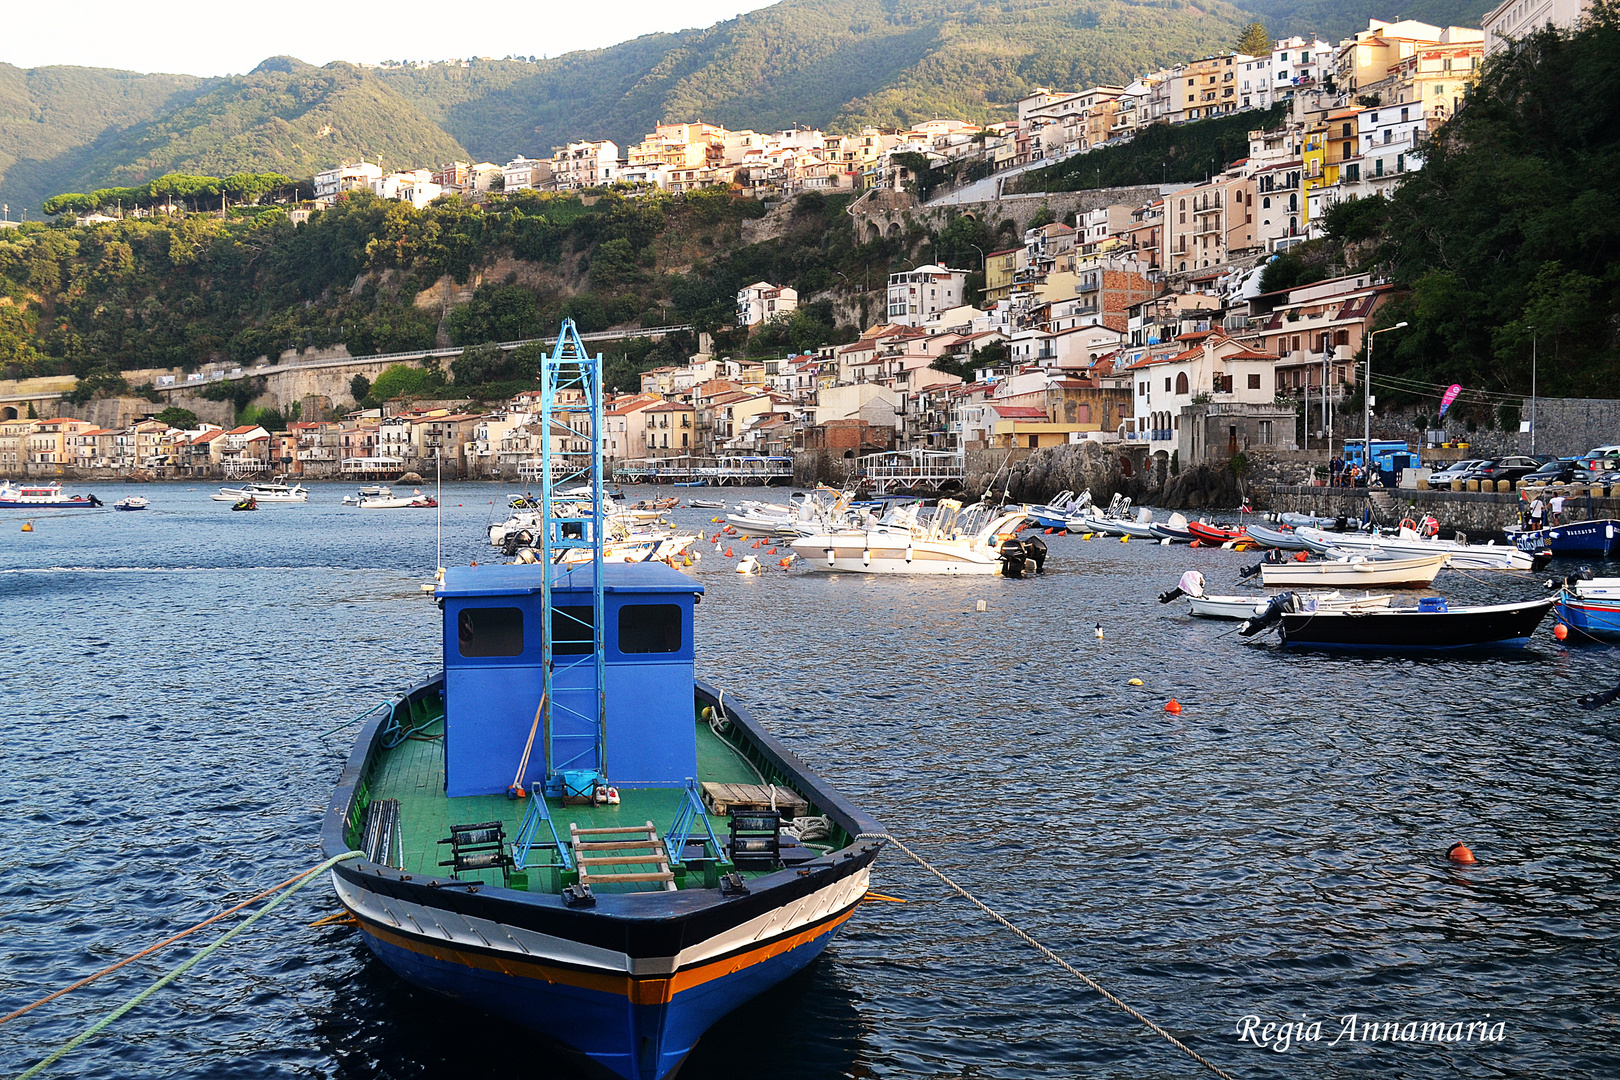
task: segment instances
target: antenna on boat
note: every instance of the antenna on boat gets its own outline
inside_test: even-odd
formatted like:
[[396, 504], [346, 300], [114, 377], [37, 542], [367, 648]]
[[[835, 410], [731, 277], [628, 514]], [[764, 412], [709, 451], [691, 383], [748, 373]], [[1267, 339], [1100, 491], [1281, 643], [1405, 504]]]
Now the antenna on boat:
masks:
[[442, 538], [443, 512], [442, 479], [442, 447], [435, 447], [436, 471], [437, 535], [436, 566], [438, 577], [442, 582], [444, 571], [443, 549]]
[[[545, 733], [545, 794], [570, 800], [593, 798], [596, 785], [604, 782], [605, 660], [605, 594], [603, 564], [602, 356], [588, 354], [572, 319], [565, 319], [552, 352], [543, 359], [541, 374], [541, 503], [539, 517], [542, 609], [543, 675], [541, 707]], [[554, 599], [555, 578], [585, 568], [580, 561], [568, 561], [570, 551], [588, 551], [593, 603], [588, 625], [579, 606], [558, 606]], [[580, 509], [580, 498], [559, 497], [560, 493], [588, 483], [589, 509]]]

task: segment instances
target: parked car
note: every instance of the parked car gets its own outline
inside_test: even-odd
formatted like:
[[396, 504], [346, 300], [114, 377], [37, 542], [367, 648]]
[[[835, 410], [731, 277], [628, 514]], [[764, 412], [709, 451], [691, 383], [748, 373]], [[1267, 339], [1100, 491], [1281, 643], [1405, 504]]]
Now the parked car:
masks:
[[1526, 482], [1533, 485], [1566, 484], [1574, 481], [1579, 459], [1571, 457], [1553, 459], [1525, 477]]
[[1485, 459], [1470, 459], [1456, 462], [1444, 469], [1431, 473], [1429, 480], [1430, 486], [1449, 486], [1452, 480], [1467, 479], [1470, 471], [1476, 467], [1486, 463]]
[[1598, 483], [1611, 486], [1620, 483], [1620, 457], [1590, 457], [1577, 460], [1574, 476], [1574, 483]]
[[1483, 483], [1488, 481], [1494, 483], [1504, 481], [1515, 482], [1540, 468], [1545, 459], [1532, 456], [1519, 455], [1490, 460], [1476, 467], [1467, 478], [1476, 479]]

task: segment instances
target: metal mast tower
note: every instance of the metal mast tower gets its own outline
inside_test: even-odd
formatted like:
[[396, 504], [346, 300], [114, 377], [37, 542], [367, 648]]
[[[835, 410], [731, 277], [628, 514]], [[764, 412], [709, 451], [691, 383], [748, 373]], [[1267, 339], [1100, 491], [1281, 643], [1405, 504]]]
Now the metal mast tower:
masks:
[[[604, 730], [605, 726], [603, 444], [602, 356], [588, 354], [572, 319], [566, 319], [541, 371], [541, 542], [543, 626], [543, 705], [546, 745], [546, 795], [572, 800], [593, 798], [596, 785], [605, 782]], [[578, 578], [590, 574], [593, 606], [555, 604], [554, 589], [562, 575]], [[588, 552], [588, 559], [579, 559], [578, 551]]]

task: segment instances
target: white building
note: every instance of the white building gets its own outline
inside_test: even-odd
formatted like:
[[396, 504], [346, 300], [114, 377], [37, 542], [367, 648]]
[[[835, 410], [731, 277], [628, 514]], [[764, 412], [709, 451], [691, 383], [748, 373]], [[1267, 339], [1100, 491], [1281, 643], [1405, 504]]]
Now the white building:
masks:
[[1506, 1], [1485, 15], [1483, 21], [1485, 55], [1490, 55], [1506, 47], [1509, 42], [1522, 39], [1531, 33], [1547, 25], [1568, 29], [1573, 29], [1590, 8], [1590, 0], [1504, 0]]
[[520, 156], [505, 164], [503, 171], [504, 190], [509, 191], [547, 187], [551, 177], [551, 162], [547, 160], [530, 159]]
[[382, 178], [383, 172], [379, 166], [365, 161], [357, 163], [347, 163], [336, 168], [317, 173], [314, 178], [315, 199], [330, 203], [339, 193], [354, 190], [372, 190], [374, 183]]
[[910, 270], [890, 275], [887, 292], [887, 321], [893, 324], [919, 327], [939, 313], [963, 305], [968, 271], [947, 268], [936, 264], [926, 264]]
[[790, 287], [778, 287], [762, 281], [741, 289], [737, 295], [737, 311], [736, 326], [749, 327], [768, 321], [777, 316], [793, 312], [797, 307], [797, 292]]
[[1324, 75], [1333, 71], [1335, 47], [1320, 39], [1295, 36], [1274, 42], [1270, 61], [1271, 99], [1273, 103], [1288, 99], [1297, 91], [1317, 88], [1321, 85]]
[[564, 147], [555, 147], [550, 163], [552, 185], [558, 190], [574, 190], [608, 185], [618, 178], [619, 166], [619, 147], [611, 141], [586, 142], [569, 143]]
[[1368, 187], [1368, 195], [1392, 187], [1403, 174], [1422, 168], [1422, 161], [1417, 149], [1418, 140], [1428, 132], [1422, 104], [1398, 105], [1394, 104], [1364, 111], [1359, 118], [1360, 148], [1362, 161], [1361, 182]]

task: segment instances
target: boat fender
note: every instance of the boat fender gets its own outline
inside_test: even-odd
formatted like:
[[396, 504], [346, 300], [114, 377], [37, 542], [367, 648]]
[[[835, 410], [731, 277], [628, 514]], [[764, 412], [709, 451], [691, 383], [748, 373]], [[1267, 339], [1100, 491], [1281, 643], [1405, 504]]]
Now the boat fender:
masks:
[[829, 546], [825, 549], [826, 561], [829, 568], [835, 564], [835, 549]]
[[913, 560], [914, 552], [914, 548], [912, 543], [908, 541], [908, 544], [905, 551], [905, 562], [909, 565]]
[[870, 566], [871, 554], [869, 547], [864, 547], [862, 554], [862, 560], [863, 566]]

